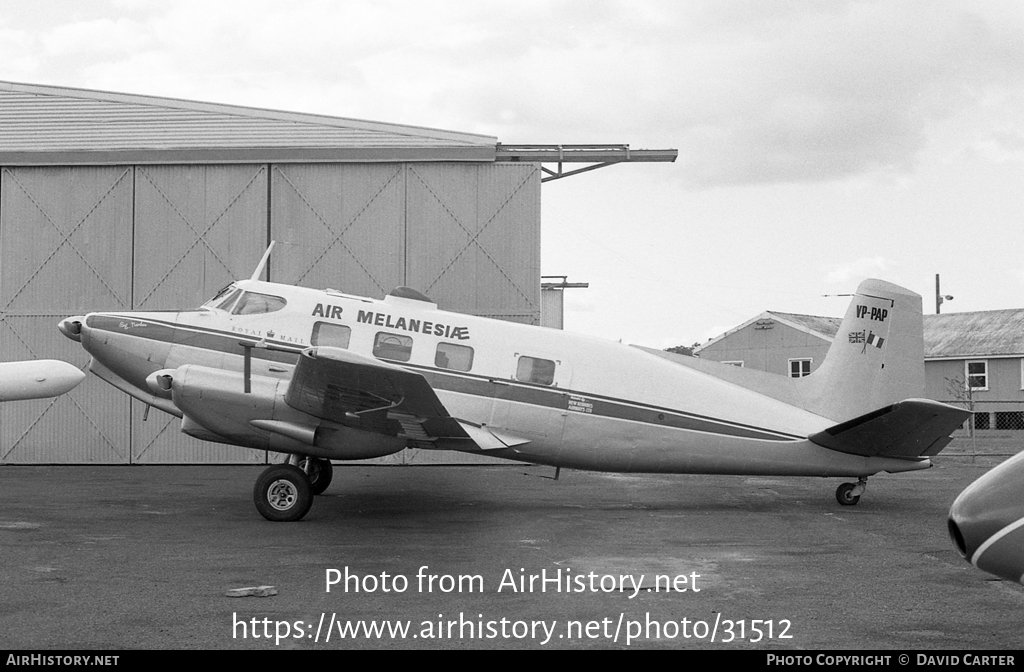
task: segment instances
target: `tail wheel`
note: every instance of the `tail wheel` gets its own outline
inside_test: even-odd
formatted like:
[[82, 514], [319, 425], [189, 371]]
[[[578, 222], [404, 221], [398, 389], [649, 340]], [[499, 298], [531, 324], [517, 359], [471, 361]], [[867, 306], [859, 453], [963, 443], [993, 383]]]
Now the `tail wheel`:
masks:
[[301, 520], [310, 509], [313, 501], [312, 489], [305, 473], [297, 467], [285, 464], [268, 467], [257, 480], [254, 487], [254, 503], [261, 515], [268, 520], [278, 522]]
[[299, 461], [298, 466], [306, 475], [310, 485], [312, 494], [319, 495], [325, 491], [332, 481], [333, 475], [333, 465], [329, 459], [305, 457]]
[[859, 501], [861, 495], [853, 493], [856, 488], [858, 484], [850, 483], [843, 483], [836, 489], [836, 499], [841, 505], [848, 506], [856, 505]]

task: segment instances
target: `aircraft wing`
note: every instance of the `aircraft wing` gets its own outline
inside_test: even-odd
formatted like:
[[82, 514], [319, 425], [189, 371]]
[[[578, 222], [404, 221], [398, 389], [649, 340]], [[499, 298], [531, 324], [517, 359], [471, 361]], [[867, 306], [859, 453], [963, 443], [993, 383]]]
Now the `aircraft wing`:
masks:
[[423, 376], [394, 365], [338, 348], [319, 347], [305, 350], [301, 355], [284, 401], [292, 407], [318, 417], [335, 420], [353, 413], [359, 414], [381, 410], [396, 410], [420, 417], [450, 417], [444, 406]]
[[456, 446], [444, 445], [445, 449], [457, 446], [460, 441], [485, 451], [521, 444], [527, 441], [490, 431], [452, 417], [424, 376], [396, 365], [339, 348], [317, 347], [302, 351], [285, 396], [285, 402], [291, 407], [317, 417], [359, 429], [407, 437], [417, 448], [443, 447], [431, 445], [439, 439], [455, 439]]
[[944, 403], [922, 399], [909, 399], [839, 424], [807, 437], [814, 443], [839, 452], [870, 457], [879, 456], [908, 459], [932, 456], [941, 451], [951, 440], [950, 434], [959, 427], [971, 416], [971, 412]]

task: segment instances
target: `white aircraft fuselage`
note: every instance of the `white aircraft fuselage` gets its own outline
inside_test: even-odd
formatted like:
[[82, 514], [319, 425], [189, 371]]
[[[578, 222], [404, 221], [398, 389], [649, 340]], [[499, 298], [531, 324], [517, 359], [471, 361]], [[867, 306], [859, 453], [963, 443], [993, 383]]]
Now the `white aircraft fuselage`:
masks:
[[[283, 298], [286, 304], [271, 313], [233, 314], [210, 305], [194, 311], [93, 313], [83, 318], [81, 343], [95, 358], [93, 370], [140, 400], [179, 416], [182, 410], [154, 396], [146, 379], [156, 371], [194, 364], [241, 374], [244, 369], [244, 342], [290, 349], [294, 352], [252, 347], [251, 376], [286, 381], [300, 351], [313, 345], [313, 332], [325, 324], [350, 328], [348, 350], [371, 355], [378, 333], [408, 338], [413, 342], [406, 361], [382, 358], [424, 375], [453, 417], [530, 440], [512, 448], [487, 451], [490, 455], [572, 468], [609, 471], [830, 476], [858, 476], [928, 467], [927, 463], [839, 454], [807, 441], [808, 435], [834, 425], [834, 421], [622, 344], [584, 335], [438, 310], [431, 302], [392, 296], [377, 300], [247, 279], [233, 284], [240, 291]], [[522, 354], [555, 364], [550, 385], [517, 379], [517, 362]], [[473, 349], [468, 372], [437, 366], [438, 343]], [[345, 459], [344, 451], [326, 458]]]
[[1024, 584], [1024, 453], [1018, 453], [977, 479], [958, 496], [950, 508], [948, 523], [950, 536], [956, 548], [964, 558], [980, 569], [1009, 580]]
[[[949, 407], [917, 399], [898, 409], [906, 383], [882, 384], [888, 374], [898, 380], [923, 381], [923, 360], [915, 361], [920, 350], [920, 296], [880, 281], [865, 281], [842, 323], [850, 339], [822, 365], [822, 374], [798, 390], [751, 389], [622, 343], [550, 329], [443, 311], [420, 293], [402, 287], [381, 300], [254, 280], [241, 280], [230, 285], [200, 309], [175, 312], [102, 312], [64, 319], [59, 328], [93, 355], [91, 370], [112, 385], [150, 405], [182, 418], [182, 431], [198, 438], [284, 453], [322, 462], [388, 455], [408, 447], [458, 450], [553, 466], [597, 471], [859, 477], [839, 499], [843, 504], [855, 504], [869, 474], [927, 469], [932, 455], [948, 442], [946, 429], [924, 431], [927, 438], [907, 440], [917, 429], [890, 440], [892, 423], [927, 424]], [[906, 353], [891, 344], [916, 330], [918, 344]], [[780, 375], [778, 385], [797, 383]]]

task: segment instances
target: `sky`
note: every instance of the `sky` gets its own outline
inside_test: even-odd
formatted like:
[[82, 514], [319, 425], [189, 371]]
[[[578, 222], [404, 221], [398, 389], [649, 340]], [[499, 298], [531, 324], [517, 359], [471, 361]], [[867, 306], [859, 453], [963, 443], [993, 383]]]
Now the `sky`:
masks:
[[935, 276], [940, 273], [945, 312], [1024, 308], [1024, 4], [1015, 0], [516, 0], [201, 0], [0, 0], [0, 80], [172, 97], [429, 127], [496, 136], [502, 144], [627, 144], [636, 149], [678, 149], [677, 162], [622, 164], [547, 183], [542, 186], [542, 272], [591, 285], [565, 291], [565, 329], [661, 348], [705, 341], [767, 310], [841, 317], [859, 281], [876, 276], [922, 293], [926, 314], [935, 311]]

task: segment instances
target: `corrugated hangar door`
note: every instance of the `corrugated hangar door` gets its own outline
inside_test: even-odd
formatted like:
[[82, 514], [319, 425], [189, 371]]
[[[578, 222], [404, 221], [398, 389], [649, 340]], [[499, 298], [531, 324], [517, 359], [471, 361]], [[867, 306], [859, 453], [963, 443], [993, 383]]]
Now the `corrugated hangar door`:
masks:
[[[267, 167], [263, 165], [141, 166], [136, 168], [134, 267], [134, 310], [195, 309], [234, 279], [249, 278], [265, 250], [267, 231]], [[132, 461], [136, 463], [265, 463], [266, 452], [200, 441], [180, 432], [180, 419], [152, 409], [144, 422], [144, 404], [132, 401]]]
[[[332, 288], [351, 294], [379, 298], [403, 284], [425, 292], [444, 309], [534, 323], [539, 322], [540, 230], [540, 171], [536, 165], [448, 164], [409, 163], [403, 164], [274, 165], [272, 179], [272, 237], [280, 242], [271, 263], [273, 280], [317, 288]], [[472, 455], [419, 451], [403, 451], [373, 463], [476, 463], [482, 459]]]
[[[60, 319], [89, 311], [131, 308], [131, 239], [133, 184], [131, 166], [63, 168], [3, 168], [0, 183], [0, 356], [4, 361], [37, 358], [63, 359], [85, 369], [89, 356], [79, 345], [63, 337], [55, 327]], [[0, 405], [0, 463], [126, 463], [130, 460], [128, 435], [129, 403], [125, 395], [92, 376], [70, 393], [54, 399], [26, 401]]]
[[[272, 188], [272, 237], [278, 241], [271, 259], [271, 274], [274, 281], [320, 289], [331, 288], [350, 294], [380, 298], [404, 281], [405, 172], [403, 164], [342, 164], [308, 165], [273, 165]], [[395, 455], [359, 462], [371, 464], [401, 464], [405, 450]]]
[[408, 254], [408, 284], [433, 298], [443, 309], [539, 325], [540, 305], [540, 170], [536, 164], [414, 164], [409, 167], [407, 240]]
[[350, 294], [379, 298], [403, 282], [405, 257], [404, 227], [405, 223], [404, 168], [401, 164], [328, 164], [324, 165], [273, 165], [272, 194], [272, 237], [278, 241], [271, 263], [273, 281], [321, 289], [332, 288]]
[[[407, 284], [427, 294], [443, 309], [531, 324], [540, 324], [540, 169], [534, 164], [412, 164], [408, 168], [407, 205]], [[466, 453], [412, 449], [400, 453], [405, 464], [509, 464], [504, 460]]]

